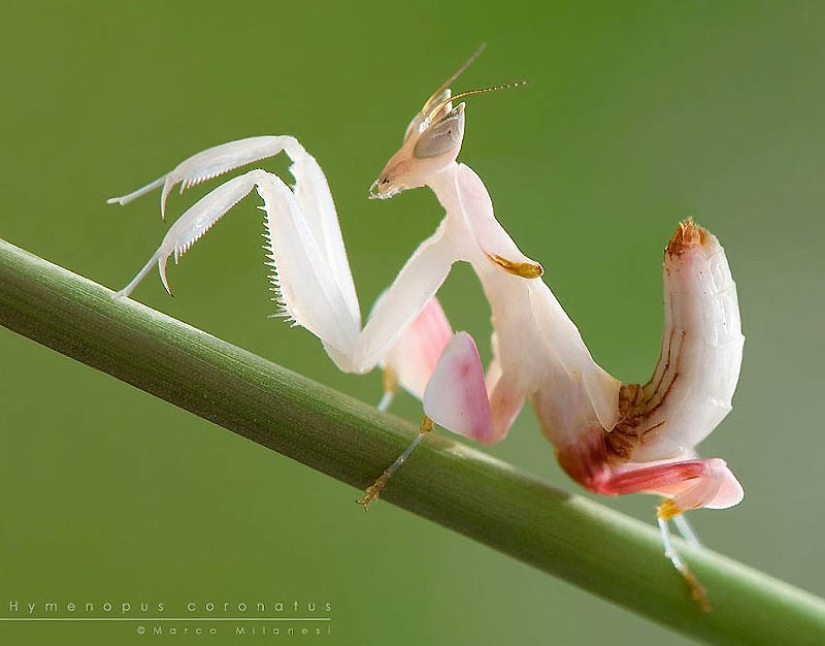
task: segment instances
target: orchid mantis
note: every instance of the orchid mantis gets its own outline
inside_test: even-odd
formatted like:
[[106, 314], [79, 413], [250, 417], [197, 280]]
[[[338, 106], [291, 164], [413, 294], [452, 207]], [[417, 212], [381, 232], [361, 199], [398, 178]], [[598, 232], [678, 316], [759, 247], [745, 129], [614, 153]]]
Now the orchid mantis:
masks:
[[[703, 592], [671, 545], [666, 521], [694, 508], [727, 508], [742, 500], [743, 490], [722, 459], [698, 459], [693, 449], [727, 415], [738, 378], [743, 346], [735, 287], [723, 250], [714, 236], [690, 221], [681, 223], [664, 252], [665, 325], [660, 358], [648, 384], [624, 385], [597, 365], [576, 328], [541, 277], [542, 266], [524, 255], [495, 218], [490, 196], [483, 182], [469, 167], [456, 161], [464, 136], [465, 104], [456, 100], [485, 90], [453, 95], [449, 87], [475, 55], [428, 98], [406, 130], [403, 143], [369, 190], [373, 198], [389, 198], [404, 190], [428, 185], [446, 212], [433, 235], [421, 243], [377, 303], [363, 329], [359, 305], [334, 205], [324, 174], [314, 158], [291, 136], [260, 136], [228, 143], [197, 153], [151, 184], [110, 202], [125, 204], [160, 186], [162, 215], [170, 190], [180, 182], [182, 190], [245, 165], [285, 152], [292, 161], [293, 189], [274, 174], [256, 168], [226, 182], [191, 206], [171, 227], [158, 250], [119, 295], [128, 296], [156, 263], [167, 292], [166, 263], [171, 256], [176, 261], [222, 216], [255, 188], [264, 204], [268, 258], [283, 314], [315, 334], [339, 369], [362, 374], [381, 364], [385, 372], [385, 395], [379, 407], [385, 410], [399, 385], [423, 400], [424, 418], [419, 435], [406, 452], [365, 492], [364, 507], [377, 497], [391, 476], [435, 423], [487, 445], [503, 440], [527, 399], [532, 403], [545, 436], [554, 444], [559, 462], [571, 477], [591, 491], [609, 495], [645, 492], [665, 497], [657, 513], [667, 555], [687, 579], [696, 598], [704, 602]], [[456, 260], [471, 264], [491, 306], [493, 359], [485, 375], [474, 340], [464, 332], [453, 334], [435, 295]]]

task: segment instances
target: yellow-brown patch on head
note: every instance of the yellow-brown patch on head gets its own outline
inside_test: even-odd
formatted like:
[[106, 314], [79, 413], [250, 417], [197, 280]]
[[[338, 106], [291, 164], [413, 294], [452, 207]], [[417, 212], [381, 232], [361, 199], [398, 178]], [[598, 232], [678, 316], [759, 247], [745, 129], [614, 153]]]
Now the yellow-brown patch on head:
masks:
[[517, 276], [528, 279], [533, 279], [542, 276], [543, 272], [543, 268], [539, 263], [519, 262], [513, 262], [499, 255], [486, 253], [488, 259], [506, 271]]
[[689, 250], [703, 245], [708, 240], [709, 236], [708, 232], [700, 226], [694, 223], [691, 217], [679, 223], [676, 231], [668, 244], [666, 251], [669, 255], [679, 255]]

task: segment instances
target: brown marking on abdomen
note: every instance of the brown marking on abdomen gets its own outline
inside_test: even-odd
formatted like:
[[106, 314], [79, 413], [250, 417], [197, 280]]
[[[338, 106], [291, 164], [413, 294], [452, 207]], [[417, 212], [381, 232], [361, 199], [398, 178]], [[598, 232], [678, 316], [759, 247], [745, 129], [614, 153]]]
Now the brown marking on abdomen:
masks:
[[664, 359], [665, 363], [659, 381], [654, 384], [652, 377], [648, 384], [623, 384], [619, 393], [619, 419], [615, 426], [605, 437], [605, 447], [608, 454], [622, 461], [629, 461], [635, 448], [655, 438], [658, 430], [666, 425], [666, 419], [651, 423], [650, 417], [663, 406], [680, 375], [680, 365], [681, 349], [685, 343], [686, 332], [682, 330], [680, 348], [674, 362], [672, 357], [673, 331], [667, 343], [667, 350], [664, 347], [654, 374], [658, 371], [658, 366]]

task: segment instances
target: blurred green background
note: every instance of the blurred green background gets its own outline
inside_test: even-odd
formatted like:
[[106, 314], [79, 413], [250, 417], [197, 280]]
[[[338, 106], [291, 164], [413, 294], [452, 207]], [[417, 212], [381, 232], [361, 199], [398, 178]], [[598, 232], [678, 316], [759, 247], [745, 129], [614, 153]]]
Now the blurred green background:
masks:
[[[734, 411], [700, 451], [725, 457], [746, 488], [745, 502], [728, 512], [697, 512], [691, 519], [708, 546], [816, 593], [825, 594], [820, 466], [825, 447], [821, 425], [823, 274], [825, 4], [814, 2], [509, 2], [488, 8], [466, 1], [431, 3], [144, 2], [4, 3], [0, 26], [0, 237], [115, 289], [124, 285], [157, 247], [166, 228], [160, 221], [156, 194], [125, 208], [107, 206], [104, 199], [137, 188], [204, 147], [253, 134], [295, 134], [320, 162], [333, 190], [364, 310], [442, 215], [429, 191], [413, 191], [388, 202], [367, 201], [365, 193], [423, 100], [483, 41], [489, 49], [454, 87], [464, 89], [525, 78], [528, 88], [469, 100], [463, 160], [478, 172], [491, 190], [500, 220], [528, 255], [544, 263], [547, 279], [603, 366], [626, 381], [645, 380], [657, 358], [661, 325], [660, 253], [679, 219], [692, 215], [721, 238], [739, 288], [747, 351]], [[333, 635], [299, 641], [336, 644], [511, 643], [584, 644], [679, 644], [687, 641], [649, 622], [384, 503], [365, 516], [353, 503], [355, 491], [27, 340], [0, 329], [0, 490], [0, 616], [9, 616], [8, 601], [103, 603], [164, 603], [168, 617], [192, 603], [332, 603]], [[154, 273], [135, 293], [138, 300], [368, 402], [380, 396], [380, 375], [339, 375], [313, 336], [271, 318], [261, 245], [262, 218], [250, 197], [169, 274], [177, 296], [168, 299]], [[134, 623], [0, 625], [3, 643], [124, 644], [171, 640], [136, 635]], [[491, 452], [566, 489], [580, 491], [560, 471], [529, 410], [525, 410], [507, 440]], [[440, 292], [455, 328], [472, 331], [488, 355], [489, 312], [473, 273], [459, 265]], [[633, 495], [606, 503], [652, 522], [655, 499]], [[416, 420], [420, 404], [405, 396], [393, 412]], [[169, 200], [172, 217], [204, 190]], [[199, 641], [233, 643], [228, 631]]]

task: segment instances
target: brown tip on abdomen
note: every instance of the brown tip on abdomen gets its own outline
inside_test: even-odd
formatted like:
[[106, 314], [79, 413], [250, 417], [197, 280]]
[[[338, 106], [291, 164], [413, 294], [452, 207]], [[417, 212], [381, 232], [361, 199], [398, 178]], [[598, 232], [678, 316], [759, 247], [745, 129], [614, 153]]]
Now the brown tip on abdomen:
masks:
[[705, 244], [709, 237], [708, 231], [693, 222], [691, 217], [679, 223], [676, 231], [668, 244], [666, 251], [669, 255], [679, 255], [691, 249], [694, 249]]

